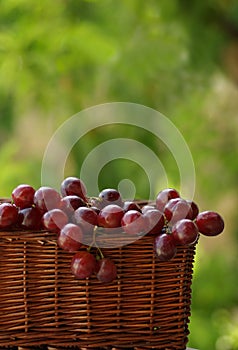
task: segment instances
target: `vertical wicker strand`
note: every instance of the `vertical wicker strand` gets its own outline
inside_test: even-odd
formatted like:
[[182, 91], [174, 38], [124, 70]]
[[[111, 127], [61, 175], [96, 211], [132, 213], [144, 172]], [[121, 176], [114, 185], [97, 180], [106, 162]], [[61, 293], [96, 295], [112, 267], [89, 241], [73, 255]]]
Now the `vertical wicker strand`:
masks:
[[122, 266], [122, 262], [121, 262], [123, 251], [122, 253], [122, 249], [120, 246], [119, 251], [119, 258], [120, 256], [119, 262], [117, 268], [118, 272], [117, 283], [117, 327], [119, 330], [120, 326], [120, 322], [121, 308], [121, 280]]
[[191, 297], [192, 289], [191, 289], [193, 273], [193, 269], [195, 253], [195, 247], [190, 248], [192, 249], [189, 256], [187, 257], [186, 272], [186, 280], [188, 285], [187, 289], [185, 306], [186, 312], [186, 318], [184, 319], [184, 323], [185, 331], [188, 337], [189, 333], [189, 327], [188, 327], [190, 320], [189, 322], [189, 318], [191, 314], [191, 306], [190, 308], [191, 301]]
[[54, 296], [54, 300], [55, 318], [55, 323], [57, 328], [58, 326], [58, 246], [56, 243], [55, 248], [55, 279]]
[[86, 305], [87, 321], [87, 328], [89, 332], [91, 328], [91, 315], [90, 298], [90, 281], [88, 277], [85, 282], [85, 287], [86, 287], [85, 291], [86, 301]]
[[153, 325], [154, 315], [154, 307], [155, 289], [155, 254], [152, 254], [151, 271], [151, 294], [150, 299], [151, 303], [150, 310], [150, 331], [152, 335], [155, 327], [157, 326]]
[[[179, 281], [178, 286], [179, 284], [178, 297], [178, 302], [180, 306], [178, 306], [178, 334], [182, 333], [181, 332], [180, 330], [184, 322], [185, 316], [186, 318], [186, 313], [187, 311], [184, 305], [186, 302], [186, 297], [184, 294], [187, 290], [186, 273], [186, 269], [187, 257], [189, 250], [188, 246], [182, 249], [180, 261], [181, 263], [178, 273]], [[183, 339], [180, 340], [184, 342], [186, 342], [185, 337], [187, 336], [185, 335], [186, 331], [184, 327], [183, 334], [184, 332]]]
[[28, 332], [28, 311], [27, 294], [27, 242], [24, 242], [23, 245], [23, 292], [24, 310], [24, 314], [25, 312], [24, 319], [25, 317], [24, 326], [25, 332]]

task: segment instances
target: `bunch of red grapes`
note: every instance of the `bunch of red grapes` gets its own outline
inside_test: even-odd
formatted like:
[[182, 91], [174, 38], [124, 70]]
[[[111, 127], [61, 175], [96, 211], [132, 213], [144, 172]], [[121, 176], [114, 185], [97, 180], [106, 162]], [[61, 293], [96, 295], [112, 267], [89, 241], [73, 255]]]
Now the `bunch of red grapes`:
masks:
[[[60, 192], [50, 187], [41, 187], [36, 190], [30, 185], [23, 184], [16, 187], [12, 192], [12, 197], [11, 201], [0, 204], [0, 230], [46, 230], [55, 233], [59, 247], [66, 251], [74, 253], [71, 264], [71, 271], [76, 278], [81, 279], [87, 278], [94, 274], [102, 283], [109, 283], [117, 278], [117, 269], [115, 263], [110, 259], [104, 256], [101, 250], [96, 244], [96, 236], [100, 229], [111, 235], [122, 232], [127, 235], [138, 236], [138, 239], [145, 235], [154, 235], [154, 243], [155, 253], [160, 261], [168, 261], [176, 255], [177, 247], [194, 245], [197, 241], [199, 233], [209, 236], [216, 236], [224, 230], [224, 219], [217, 213], [213, 211], [199, 212], [198, 206], [194, 201], [183, 199], [175, 189], [168, 188], [159, 192], [154, 203], [139, 204], [135, 201], [124, 201], [117, 189], [103, 189], [95, 199], [87, 196], [86, 187], [82, 180], [76, 177], [67, 177], [61, 184]], [[91, 237], [93, 243], [85, 246], [85, 237]], [[94, 250], [91, 245], [96, 246], [96, 255]]]

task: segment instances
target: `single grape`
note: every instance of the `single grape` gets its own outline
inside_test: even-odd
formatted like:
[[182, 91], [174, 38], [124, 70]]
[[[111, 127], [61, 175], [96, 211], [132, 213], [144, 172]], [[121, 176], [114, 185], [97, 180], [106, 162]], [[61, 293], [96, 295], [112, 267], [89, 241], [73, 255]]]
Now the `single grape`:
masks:
[[42, 223], [44, 228], [52, 232], [59, 232], [59, 230], [63, 228], [68, 222], [69, 220], [67, 215], [66, 214], [66, 213], [59, 209], [53, 209], [43, 214]]
[[191, 217], [188, 219], [194, 220], [197, 216], [199, 213], [199, 208], [197, 204], [193, 201], [191, 200], [187, 200], [187, 201], [191, 207], [192, 211]]
[[15, 205], [21, 209], [27, 208], [32, 206], [34, 199], [35, 189], [31, 186], [26, 184], [22, 184], [18, 186], [12, 191], [12, 198]]
[[100, 202], [101, 200], [101, 205], [104, 207], [111, 204], [115, 204], [121, 206], [123, 206], [123, 202], [120, 194], [116, 189], [112, 189], [109, 188], [105, 189], [100, 192], [98, 198]]
[[176, 199], [171, 199], [166, 205], [164, 209], [164, 213], [167, 220], [171, 225], [175, 224], [178, 221], [185, 218], [190, 218], [192, 215], [192, 209], [190, 205], [186, 200], [179, 198], [174, 198]]
[[170, 221], [173, 215], [173, 211], [176, 204], [181, 201], [181, 198], [176, 198], [169, 200], [165, 206], [164, 208], [164, 212], [165, 218], [168, 220], [166, 221]]
[[82, 244], [83, 237], [83, 233], [82, 229], [78, 226], [74, 224], [70, 223], [68, 223], [61, 229], [58, 238], [58, 244], [63, 250], [73, 252], [77, 251], [81, 248]]
[[61, 197], [59, 193], [54, 189], [50, 187], [42, 186], [44, 187], [41, 187], [37, 190], [36, 191], [34, 195], [34, 203], [37, 208], [43, 212], [46, 212], [52, 209], [60, 208], [61, 204]]
[[130, 201], [125, 201], [123, 205], [123, 209], [125, 212], [131, 210], [136, 210], [140, 212], [141, 212], [141, 208], [140, 207], [136, 202]]
[[14, 205], [10, 203], [3, 203], [1, 204], [0, 205], [0, 228], [9, 228], [17, 223], [18, 219], [18, 208]]
[[180, 196], [179, 194], [175, 189], [169, 188], [168, 188], [159, 192], [156, 198], [156, 205], [157, 209], [163, 212], [164, 209], [166, 204], [172, 199], [181, 197]]
[[81, 197], [74, 195], [70, 195], [63, 197], [61, 200], [61, 204], [60, 208], [69, 216], [73, 215], [75, 210], [79, 208], [80, 207], [86, 207], [87, 204], [86, 203]]
[[216, 212], [212, 211], [206, 211], [199, 213], [195, 221], [196, 224], [198, 228], [199, 232], [207, 236], [215, 236], [220, 234], [224, 229], [224, 221], [220, 214]]
[[123, 216], [121, 220], [121, 225], [123, 229], [126, 233], [131, 234], [145, 233], [147, 228], [147, 222], [145, 218], [142, 213], [141, 213], [136, 210], [128, 210]]
[[121, 226], [121, 220], [124, 214], [124, 213], [123, 209], [119, 206], [114, 204], [110, 204], [110, 205], [105, 206], [100, 212], [98, 215], [98, 226], [100, 226], [106, 228], [117, 228]]
[[144, 214], [145, 219], [146, 217], [147, 223], [147, 231], [146, 229], [147, 234], [153, 234], [151, 235], [157, 234], [155, 235], [160, 234], [164, 226], [165, 222], [163, 213], [161, 212], [157, 209], [148, 209]]
[[177, 249], [173, 236], [171, 234], [163, 233], [165, 234], [158, 235], [155, 239], [154, 245], [156, 254], [160, 261], [168, 261], [170, 260], [176, 255]]
[[192, 220], [187, 219], [183, 219], [179, 221], [172, 227], [172, 235], [174, 238], [176, 245], [191, 245], [195, 243], [197, 241], [198, 237], [198, 229], [196, 225]]
[[97, 261], [96, 268], [96, 275], [97, 279], [103, 283], [109, 283], [113, 281], [117, 278], [117, 269], [115, 263], [110, 259], [105, 257]]
[[20, 210], [18, 214], [18, 224], [24, 229], [33, 230], [37, 230], [42, 229], [42, 221], [41, 223], [42, 217], [42, 212], [40, 211], [35, 207], [28, 207], [30, 208], [25, 208]]
[[98, 222], [97, 221], [98, 216], [95, 211], [91, 208], [85, 207], [79, 207], [74, 213], [74, 222], [81, 227], [85, 235], [87, 234], [91, 234], [93, 231]]
[[76, 177], [68, 177], [62, 181], [61, 186], [61, 192], [62, 196], [75, 195], [82, 198], [85, 201], [87, 201], [86, 194], [87, 192], [86, 187], [83, 181], [80, 179]]
[[141, 208], [143, 209], [141, 210], [144, 215], [148, 210], [152, 210], [156, 209], [155, 206], [151, 205], [147, 204], [149, 205], [145, 205]]
[[71, 264], [71, 270], [74, 276], [79, 279], [84, 279], [90, 277], [96, 270], [96, 265], [97, 263], [95, 257], [90, 253], [86, 251], [81, 251], [76, 253], [72, 259]]
[[100, 213], [100, 209], [94, 206], [89, 207], [98, 215]]

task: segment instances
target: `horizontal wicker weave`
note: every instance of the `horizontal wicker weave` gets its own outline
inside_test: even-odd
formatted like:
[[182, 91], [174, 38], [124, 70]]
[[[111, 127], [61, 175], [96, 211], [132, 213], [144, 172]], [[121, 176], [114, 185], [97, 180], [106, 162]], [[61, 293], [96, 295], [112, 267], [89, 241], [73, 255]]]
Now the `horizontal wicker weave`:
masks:
[[70, 264], [73, 254], [65, 252], [57, 247], [55, 234], [44, 232], [6, 232], [0, 231], [0, 349], [65, 349], [161, 349], [165, 350], [180, 349], [186, 349], [191, 299], [191, 286], [193, 262], [196, 247], [179, 247], [176, 257], [169, 262], [163, 263], [158, 261], [153, 250], [153, 237], [147, 236], [120, 248], [109, 248], [103, 250], [105, 256], [113, 259], [117, 266], [118, 272], [118, 279], [109, 285], [103, 285], [94, 277], [84, 281], [80, 281], [74, 278], [70, 271]]

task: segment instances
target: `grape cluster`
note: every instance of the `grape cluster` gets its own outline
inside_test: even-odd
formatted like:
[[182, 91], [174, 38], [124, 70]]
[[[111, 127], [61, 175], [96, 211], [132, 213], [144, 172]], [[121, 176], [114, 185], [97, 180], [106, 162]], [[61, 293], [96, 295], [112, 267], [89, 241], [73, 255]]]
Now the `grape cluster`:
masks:
[[[96, 236], [100, 229], [105, 231], [111, 235], [122, 232], [127, 235], [140, 236], [149, 235], [154, 237], [155, 254], [160, 261], [167, 261], [175, 257], [178, 246], [189, 246], [195, 244], [200, 233], [209, 236], [216, 236], [224, 230], [224, 220], [217, 212], [209, 211], [199, 212], [198, 206], [194, 201], [183, 199], [175, 189], [168, 188], [158, 192], [155, 202], [140, 204], [134, 201], [124, 200], [116, 189], [103, 189], [97, 197], [88, 197], [86, 187], [82, 180], [76, 177], [67, 177], [61, 184], [60, 192], [50, 187], [43, 186], [36, 190], [31, 185], [21, 184], [12, 191], [12, 201], [0, 204], [0, 230], [16, 229], [33, 230], [47, 230], [55, 233], [58, 245], [63, 250], [74, 253], [71, 263], [71, 270], [74, 276], [79, 279], [85, 279], [95, 274], [98, 280], [104, 283], [109, 283], [117, 278], [117, 269], [115, 264], [110, 258], [104, 257], [102, 250], [96, 245]], [[86, 236], [92, 238], [92, 244], [84, 244]]]

